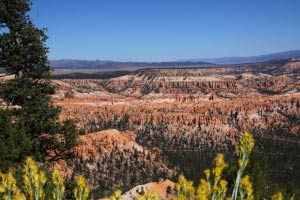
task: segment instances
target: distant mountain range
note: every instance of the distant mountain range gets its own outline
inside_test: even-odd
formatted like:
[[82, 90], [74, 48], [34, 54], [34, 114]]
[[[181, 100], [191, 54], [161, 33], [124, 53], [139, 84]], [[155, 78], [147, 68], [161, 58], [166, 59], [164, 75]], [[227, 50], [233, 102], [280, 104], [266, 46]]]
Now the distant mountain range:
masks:
[[112, 69], [116, 70], [120, 69], [121, 70], [128, 69], [153, 68], [169, 68], [192, 67], [202, 67], [213, 66], [216, 64], [230, 64], [245, 63], [264, 62], [273, 60], [277, 60], [286, 59], [294, 57], [300, 57], [300, 50], [293, 51], [288, 51], [270, 54], [264, 55], [244, 57], [230, 57], [214, 58], [194, 59], [190, 59], [182, 60], [171, 62], [119, 62], [104, 60], [85, 60], [71, 59], [51, 60], [50, 65], [57, 69], [108, 69], [106, 70]]
[[198, 62], [202, 61], [203, 62], [209, 62], [217, 64], [230, 64], [245, 63], [264, 62], [273, 60], [277, 60], [286, 59], [294, 57], [300, 57], [300, 50], [295, 50], [293, 51], [288, 51], [276, 53], [269, 54], [263, 55], [254, 56], [244, 57], [231, 57], [213, 58], [195, 59], [191, 59], [181, 60], [183, 61]]
[[50, 60], [50, 65], [55, 68], [63, 68], [67, 69], [72, 68], [96, 68], [103, 65], [107, 63], [111, 63], [113, 61], [99, 60], [88, 60], [70, 59], [62, 59], [60, 60]]
[[216, 64], [201, 61], [189, 62], [191, 61], [171, 62], [117, 62], [111, 61], [93, 60], [95, 61], [87, 60], [61, 59], [63, 60], [54, 60], [50, 61], [50, 65], [56, 69], [95, 69], [114, 70], [118, 69], [123, 70], [132, 70], [144, 68], [175, 68], [188, 67], [195, 66], [193, 67], [208, 66], [212, 66]]

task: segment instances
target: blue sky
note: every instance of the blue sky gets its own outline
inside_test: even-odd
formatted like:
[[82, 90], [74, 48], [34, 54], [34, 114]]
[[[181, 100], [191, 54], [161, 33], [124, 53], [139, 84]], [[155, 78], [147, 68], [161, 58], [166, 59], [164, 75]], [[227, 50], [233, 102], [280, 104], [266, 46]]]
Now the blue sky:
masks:
[[283, 51], [300, 49], [300, 0], [294, 0], [32, 0], [33, 4], [30, 15], [35, 24], [39, 27], [44, 27], [48, 29], [47, 34], [49, 38], [47, 44], [50, 48], [49, 59], [71, 58], [76, 59], [94, 59], [124, 61], [171, 61], [180, 59], [237, 56], [244, 56], [264, 54]]

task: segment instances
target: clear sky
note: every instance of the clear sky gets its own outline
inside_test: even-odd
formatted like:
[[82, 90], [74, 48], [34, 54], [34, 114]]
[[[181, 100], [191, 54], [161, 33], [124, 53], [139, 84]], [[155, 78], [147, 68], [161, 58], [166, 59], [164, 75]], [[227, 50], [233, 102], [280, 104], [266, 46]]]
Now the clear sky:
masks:
[[47, 44], [50, 48], [49, 59], [55, 59], [69, 58], [76, 59], [94, 59], [124, 61], [171, 61], [180, 59], [237, 56], [244, 56], [264, 54], [283, 51], [300, 49], [300, 0], [32, 0], [33, 4], [31, 14], [32, 20], [40, 27], [44, 27], [48, 29], [47, 35], [50, 37]]

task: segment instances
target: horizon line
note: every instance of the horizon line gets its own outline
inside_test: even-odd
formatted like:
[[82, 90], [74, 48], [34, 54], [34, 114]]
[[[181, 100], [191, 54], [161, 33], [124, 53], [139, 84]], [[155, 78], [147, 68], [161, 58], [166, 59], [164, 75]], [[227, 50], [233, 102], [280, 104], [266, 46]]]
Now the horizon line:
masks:
[[[135, 62], [137, 63], [142, 62], [151, 63], [170, 62], [194, 62], [190, 60], [193, 60], [198, 59], [198, 60], [217, 59], [236, 58], [247, 58], [271, 55], [276, 54], [292, 52], [296, 51], [300, 51], [300, 47], [299, 49], [290, 50], [273, 52], [269, 53], [259, 54], [254, 55], [236, 56], [231, 56], [215, 57], [197, 58], [186, 58], [170, 60], [162, 61], [145, 61], [123, 60], [124, 61], [120, 60], [102, 59], [97, 58], [95, 59], [74, 58], [64, 58], [52, 59], [48, 58], [49, 61], [71, 60], [84, 61], [93, 61], [112, 62]], [[206, 62], [204, 61], [198, 61], [201, 62]]]

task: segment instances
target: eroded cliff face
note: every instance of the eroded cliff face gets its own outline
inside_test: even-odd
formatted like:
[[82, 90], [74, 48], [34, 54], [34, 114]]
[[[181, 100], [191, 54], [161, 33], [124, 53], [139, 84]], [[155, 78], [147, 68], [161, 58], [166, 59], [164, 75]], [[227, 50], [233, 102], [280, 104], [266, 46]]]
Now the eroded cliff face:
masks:
[[[176, 174], [164, 160], [160, 154], [164, 152], [211, 150], [221, 151], [234, 149], [242, 130], [247, 129], [270, 141], [277, 139], [287, 141], [287, 133], [290, 138], [298, 138], [300, 131], [299, 117], [300, 113], [300, 63], [297, 59], [289, 62], [257, 65], [246, 64], [239, 66], [230, 66], [215, 68], [191, 69], [157, 69], [141, 70], [128, 75], [106, 80], [53, 80], [58, 92], [54, 95], [56, 105], [62, 106], [61, 120], [68, 118], [78, 119], [78, 127], [87, 135], [81, 136], [82, 144], [76, 148], [76, 161], [69, 162], [65, 170], [67, 175], [72, 176], [78, 172], [83, 172], [89, 175], [90, 183], [95, 191], [105, 191], [104, 194], [109, 194], [108, 188], [125, 188], [137, 184], [137, 179], [145, 183], [159, 177], [171, 177]], [[106, 132], [97, 132], [112, 128], [124, 131], [120, 132], [113, 130]]]
[[[55, 103], [63, 107], [61, 119], [70, 118], [80, 119], [78, 124], [86, 133], [107, 128], [121, 126], [127, 116], [126, 126], [136, 132], [143, 129], [146, 123], [156, 126], [163, 123], [167, 125], [168, 133], [172, 137], [177, 134], [179, 129], [191, 133], [186, 136], [200, 138], [196, 135], [202, 135], [201, 144], [206, 145], [206, 137], [211, 137], [212, 142], [216, 141], [217, 145], [226, 146], [234, 144], [240, 129], [251, 128], [264, 129], [271, 125], [278, 125], [286, 122], [288, 116], [298, 115], [300, 107], [300, 79], [297, 73], [290, 74], [290, 69], [287, 73], [285, 68], [294, 69], [300, 65], [298, 61], [281, 66], [286, 73], [277, 75], [263, 74], [252, 68], [231, 68], [181, 69], [162, 69], [144, 70], [125, 76], [107, 80], [70, 80], [56, 81], [58, 92]], [[274, 71], [273, 66], [267, 66], [260, 71], [270, 68]]]

